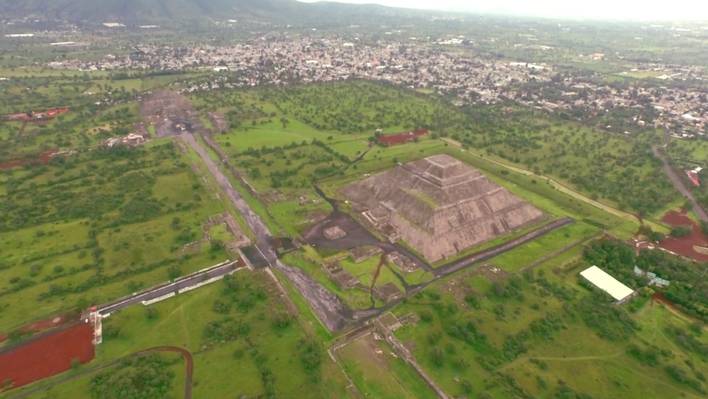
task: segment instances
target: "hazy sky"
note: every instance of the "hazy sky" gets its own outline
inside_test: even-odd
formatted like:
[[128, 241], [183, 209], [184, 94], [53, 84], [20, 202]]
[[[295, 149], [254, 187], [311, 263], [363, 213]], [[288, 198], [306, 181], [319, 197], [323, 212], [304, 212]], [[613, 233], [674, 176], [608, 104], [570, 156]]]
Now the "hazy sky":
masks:
[[[594, 18], [613, 19], [661, 20], [674, 19], [703, 20], [708, 21], [708, 0], [558, 0], [335, 0], [340, 2], [355, 3], [374, 3], [392, 6], [415, 8], [437, 9], [455, 11], [465, 11], [528, 15], [550, 17]], [[318, 0], [300, 0], [302, 1], [313, 2]]]

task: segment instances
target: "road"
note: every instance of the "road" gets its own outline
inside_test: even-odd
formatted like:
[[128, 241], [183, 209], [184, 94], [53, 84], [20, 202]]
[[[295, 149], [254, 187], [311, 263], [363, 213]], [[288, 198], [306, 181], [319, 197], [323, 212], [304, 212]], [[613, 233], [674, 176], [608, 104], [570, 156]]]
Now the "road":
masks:
[[108, 304], [102, 305], [98, 307], [98, 313], [102, 316], [107, 316], [115, 312], [133, 305], [165, 296], [183, 289], [192, 287], [211, 278], [221, 277], [239, 270], [238, 266], [238, 260], [226, 263], [213, 267], [159, 286], [151, 288], [145, 291], [131, 295]]
[[708, 214], [698, 203], [690, 189], [687, 188], [683, 180], [669, 162], [669, 161], [663, 150], [656, 146], [652, 146], [652, 150], [654, 154], [662, 163], [663, 170], [677, 191], [682, 195], [689, 200], [693, 207], [694, 211], [700, 220], [704, 222], [708, 222]]
[[[352, 312], [339, 298], [314, 280], [301, 269], [289, 266], [279, 260], [276, 252], [272, 246], [272, 236], [267, 226], [234, 188], [232, 184], [217, 164], [210, 156], [206, 148], [190, 133], [184, 133], [178, 137], [198, 154], [218, 184], [237, 210], [243, 217], [255, 236], [255, 247], [263, 255], [270, 267], [284, 274], [308, 302], [312, 310], [327, 328], [332, 331], [336, 331], [344, 327], [352, 319]], [[222, 161], [228, 169], [232, 169], [227, 159], [223, 157]]]

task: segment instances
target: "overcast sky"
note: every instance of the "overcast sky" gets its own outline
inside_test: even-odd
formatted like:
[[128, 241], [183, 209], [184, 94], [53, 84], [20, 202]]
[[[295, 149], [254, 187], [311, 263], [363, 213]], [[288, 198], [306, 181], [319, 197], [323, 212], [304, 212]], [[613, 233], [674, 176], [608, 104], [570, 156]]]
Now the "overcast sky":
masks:
[[[557, 0], [335, 0], [340, 2], [355, 3], [374, 3], [392, 6], [415, 8], [434, 9], [453, 11], [463, 11], [556, 17], [617, 19], [656, 20], [701, 20], [708, 21], [708, 0]], [[319, 0], [300, 0], [312, 2]]]

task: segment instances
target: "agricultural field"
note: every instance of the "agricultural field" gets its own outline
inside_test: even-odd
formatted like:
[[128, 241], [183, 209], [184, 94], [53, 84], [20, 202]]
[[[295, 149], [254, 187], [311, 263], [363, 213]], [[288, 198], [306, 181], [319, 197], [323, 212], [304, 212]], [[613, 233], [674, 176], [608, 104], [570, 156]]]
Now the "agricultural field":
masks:
[[689, 164], [705, 165], [708, 160], [708, 142], [701, 140], [687, 140], [673, 139], [667, 149], [667, 150], [672, 159], [678, 162]]
[[161, 282], [222, 261], [230, 256], [222, 249], [203, 241], [203, 225], [209, 217], [225, 212], [223, 204], [205, 189], [206, 185], [197, 176], [190, 166], [190, 162], [171, 141], [132, 150], [96, 151], [57, 158], [44, 166], [11, 169], [2, 172], [0, 209], [3, 217], [0, 221], [0, 250], [3, 254], [0, 270], [0, 330], [5, 331], [30, 320], [75, 308], [81, 309], [93, 304], [108, 301]]

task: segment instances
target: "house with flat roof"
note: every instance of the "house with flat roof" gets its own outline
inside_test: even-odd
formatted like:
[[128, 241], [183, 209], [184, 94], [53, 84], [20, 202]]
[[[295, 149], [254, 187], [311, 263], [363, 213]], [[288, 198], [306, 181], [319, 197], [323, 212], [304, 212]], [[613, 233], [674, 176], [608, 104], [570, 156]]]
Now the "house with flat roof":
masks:
[[597, 266], [591, 266], [580, 273], [581, 276], [596, 287], [610, 295], [619, 303], [622, 303], [633, 297], [634, 291]]

